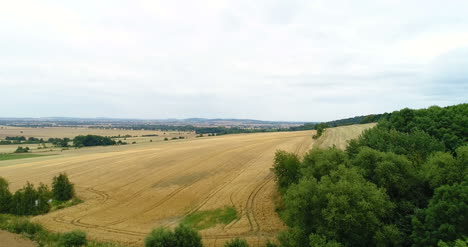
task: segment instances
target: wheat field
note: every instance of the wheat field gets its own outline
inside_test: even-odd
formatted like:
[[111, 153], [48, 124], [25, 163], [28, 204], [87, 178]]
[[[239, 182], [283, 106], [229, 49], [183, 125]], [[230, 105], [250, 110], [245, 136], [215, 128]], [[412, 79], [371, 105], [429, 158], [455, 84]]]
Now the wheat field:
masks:
[[52, 231], [64, 231], [79, 229], [86, 231], [90, 238], [133, 245], [141, 245], [144, 238], [153, 228], [160, 226], [175, 227], [185, 216], [198, 211], [216, 209], [231, 206], [236, 209], [240, 217], [227, 225], [218, 225], [200, 232], [206, 246], [222, 246], [226, 240], [236, 237], [246, 238], [252, 246], [262, 245], [267, 239], [273, 239], [277, 233], [285, 228], [275, 211], [274, 199], [276, 195], [275, 180], [271, 170], [275, 151], [281, 149], [302, 155], [315, 145], [325, 147], [333, 145], [343, 149], [347, 140], [357, 137], [364, 129], [372, 127], [372, 124], [327, 129], [322, 137], [316, 141], [312, 140], [313, 131], [242, 134], [163, 142], [143, 143], [135, 145], [90, 148], [81, 150], [73, 150], [60, 155], [0, 162], [0, 175], [11, 181], [10, 188], [14, 190], [18, 189], [28, 181], [38, 184], [39, 182], [50, 184], [51, 178], [61, 172], [66, 172], [76, 187], [78, 196], [84, 200], [82, 204], [33, 218]]

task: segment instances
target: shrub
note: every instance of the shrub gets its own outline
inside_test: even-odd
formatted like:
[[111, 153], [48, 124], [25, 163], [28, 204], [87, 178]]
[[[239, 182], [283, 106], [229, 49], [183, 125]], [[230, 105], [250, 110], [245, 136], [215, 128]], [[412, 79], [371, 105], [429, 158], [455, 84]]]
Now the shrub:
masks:
[[67, 247], [76, 247], [83, 246], [87, 244], [86, 233], [82, 231], [77, 230], [66, 233], [64, 233], [60, 238], [59, 242], [60, 246]]
[[43, 231], [43, 227], [39, 224], [30, 222], [25, 218], [13, 218], [7, 226], [6, 230], [10, 231], [11, 232], [19, 234], [24, 233], [29, 235], [33, 235], [41, 231]]
[[247, 240], [237, 238], [232, 240], [231, 240], [227, 242], [226, 242], [224, 246], [227, 247], [249, 247], [249, 244], [245, 241]]
[[202, 242], [201, 237], [198, 232], [188, 226], [184, 225], [180, 225], [174, 229], [174, 235], [177, 247], [201, 247], [203, 246]]
[[8, 187], [9, 187], [8, 182], [7, 180], [1, 177], [0, 178], [0, 213], [8, 213], [10, 210], [12, 195]]
[[29, 152], [30, 148], [29, 150], [29, 147], [22, 148], [24, 147], [20, 146], [13, 152], [16, 153], [25, 153]]
[[75, 194], [74, 189], [74, 185], [69, 181], [68, 176], [64, 173], [62, 173], [58, 175], [60, 176], [55, 176], [53, 179], [52, 187], [52, 191], [54, 199], [61, 201], [65, 201], [69, 200], [73, 198]]
[[176, 246], [176, 239], [173, 232], [169, 229], [160, 227], [153, 230], [150, 233], [145, 239], [145, 247], [169, 247]]

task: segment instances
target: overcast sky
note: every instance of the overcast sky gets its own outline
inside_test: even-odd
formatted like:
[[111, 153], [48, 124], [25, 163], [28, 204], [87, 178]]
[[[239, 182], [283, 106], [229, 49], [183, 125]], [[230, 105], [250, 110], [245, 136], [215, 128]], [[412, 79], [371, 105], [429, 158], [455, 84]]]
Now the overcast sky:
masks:
[[0, 117], [39, 117], [58, 116], [81, 117], [164, 118], [204, 117], [209, 118], [248, 118], [265, 120], [324, 121], [365, 114], [397, 110], [404, 107], [421, 108], [436, 105], [443, 106], [468, 102], [468, 0], [378, 0], [331, 1], [327, 0], [279, 0], [139, 1], [94, 0], [66, 1], [8, 1], [4, 0], [0, 7]]

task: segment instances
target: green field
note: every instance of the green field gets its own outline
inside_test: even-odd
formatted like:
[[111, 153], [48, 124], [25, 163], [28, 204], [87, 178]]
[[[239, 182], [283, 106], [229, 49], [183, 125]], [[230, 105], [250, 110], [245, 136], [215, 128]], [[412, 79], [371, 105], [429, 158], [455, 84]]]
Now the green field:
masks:
[[34, 154], [0, 154], [0, 161], [9, 160], [19, 159], [30, 158], [45, 156], [49, 156], [50, 155]]
[[234, 220], [238, 219], [238, 215], [236, 209], [233, 207], [225, 207], [225, 208], [206, 211], [199, 211], [189, 215], [183, 220], [183, 224], [189, 225], [190, 226], [197, 230], [200, 230], [212, 227], [217, 224], [224, 224], [224, 225], [228, 224]]

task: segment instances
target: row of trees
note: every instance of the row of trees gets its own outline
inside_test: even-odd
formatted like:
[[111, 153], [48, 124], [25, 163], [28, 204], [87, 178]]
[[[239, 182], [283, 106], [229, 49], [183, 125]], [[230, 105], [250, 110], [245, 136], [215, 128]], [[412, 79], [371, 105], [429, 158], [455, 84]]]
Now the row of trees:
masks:
[[[278, 207], [281, 216], [289, 227], [288, 231], [282, 233], [278, 238], [282, 246], [297, 246], [301, 247], [318, 246], [450, 246], [466, 241], [468, 235], [468, 166], [468, 146], [466, 141], [468, 128], [468, 104], [463, 104], [445, 108], [433, 107], [421, 110], [404, 110], [391, 113], [391, 117], [381, 120], [377, 126], [364, 132], [357, 140], [351, 141], [346, 151], [342, 151], [335, 148], [310, 150], [302, 159], [293, 153], [278, 151], [275, 157], [274, 170], [280, 192], [283, 196], [282, 204]], [[441, 117], [447, 114], [454, 121], [449, 124]], [[433, 119], [436, 115], [443, 119]]]
[[117, 143], [109, 137], [94, 135], [85, 135], [87, 136], [79, 135], [81, 136], [76, 136], [73, 140], [73, 145], [77, 147], [90, 146], [99, 146], [114, 145]]
[[55, 200], [61, 202], [67, 201], [73, 198], [75, 194], [73, 185], [69, 180], [66, 174], [61, 174], [54, 177], [52, 183], [52, 190], [50, 190], [48, 186], [41, 183], [37, 188], [32, 184], [28, 182], [25, 186], [17, 191], [13, 195], [10, 191], [8, 182], [4, 178], [0, 177], [0, 213], [8, 213], [16, 215], [37, 215], [46, 213], [50, 211], [52, 201]]
[[[200, 235], [197, 231], [190, 227], [182, 224], [178, 226], [173, 230], [166, 228], [157, 228], [152, 231], [145, 239], [145, 247], [203, 247], [202, 239]], [[225, 242], [224, 247], [249, 247], [249, 244], [243, 239], [236, 238]], [[267, 247], [276, 246], [267, 242]]]

